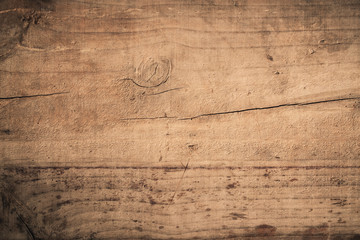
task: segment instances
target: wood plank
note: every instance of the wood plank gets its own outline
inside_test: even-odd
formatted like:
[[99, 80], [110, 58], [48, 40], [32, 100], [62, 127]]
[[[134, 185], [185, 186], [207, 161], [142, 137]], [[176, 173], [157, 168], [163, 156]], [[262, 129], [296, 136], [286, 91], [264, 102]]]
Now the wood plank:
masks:
[[359, 2], [355, 0], [335, 1], [276, 0], [236, 1], [182, 1], [170, 0], [142, 1], [91, 0], [57, 1], [4, 0], [0, 4], [0, 140], [1, 204], [0, 239], [358, 239], [360, 235], [359, 201], [360, 147], [360, 67], [359, 41], [360, 27]]

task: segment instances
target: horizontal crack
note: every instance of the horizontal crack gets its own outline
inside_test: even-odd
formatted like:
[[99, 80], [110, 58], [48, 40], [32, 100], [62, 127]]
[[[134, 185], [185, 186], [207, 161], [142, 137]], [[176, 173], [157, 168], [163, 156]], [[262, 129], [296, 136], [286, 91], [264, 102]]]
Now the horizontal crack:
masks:
[[139, 120], [148, 120], [163, 119], [177, 119], [177, 117], [170, 117], [165, 116], [161, 117], [141, 117], [135, 118], [137, 117], [131, 118], [121, 118], [120, 120], [124, 121]]
[[179, 90], [183, 88], [172, 88], [174, 89], [170, 89], [163, 91], [159, 92], [150, 94], [147, 94], [148, 96], [153, 95], [158, 95], [172, 91]]
[[164, 117], [143, 117], [125, 118], [119, 119], [124, 121], [139, 120], [148, 120], [165, 119], [186, 120], [190, 120], [202, 117], [205, 117], [219, 115], [223, 115], [230, 114], [239, 113], [251, 111], [255, 111], [271, 109], [286, 107], [297, 106], [302, 106], [318, 104], [324, 103], [341, 101], [352, 100], [360, 99], [360, 97], [349, 97], [345, 98], [341, 98], [325, 100], [309, 102], [297, 103], [291, 103], [276, 105], [264, 107], [260, 107], [250, 108], [238, 110], [222, 112], [208, 113], [203, 114], [191, 117], [185, 117], [185, 118], [162, 116]]
[[222, 112], [210, 113], [203, 114], [192, 117], [182, 118], [178, 120], [191, 120], [197, 118], [211, 116], [218, 115], [222, 115], [229, 114], [246, 112], [251, 111], [255, 111], [271, 109], [278, 108], [296, 106], [302, 106], [318, 104], [322, 103], [335, 102], [340, 101], [353, 100], [360, 99], [360, 97], [350, 97], [346, 98], [341, 98], [326, 100], [316, 101], [312, 102], [296, 103], [292, 103], [276, 105], [264, 107], [260, 107], [250, 108], [238, 110]]
[[20, 96], [4, 97], [0, 97], [0, 100], [6, 100], [15, 99], [28, 98], [41, 97], [57, 95], [66, 94], [70, 92], [56, 92], [54, 93], [45, 94], [29, 95]]
[[[276, 105], [264, 107], [247, 108], [245, 109], [230, 111], [210, 113], [201, 114], [196, 116], [183, 118], [163, 116], [161, 117], [143, 117], [125, 118], [119, 119], [124, 121], [137, 120], [145, 120], [166, 119], [189, 120], [195, 119], [197, 118], [210, 116], [231, 114], [251, 111], [255, 111], [271, 109], [286, 107], [297, 106], [302, 106], [318, 104], [324, 103], [341, 101], [352, 100], [360, 99], [360, 97], [348, 97], [346, 98], [341, 98], [325, 100], [309, 102], [299, 103], [292, 103]], [[5, 97], [1, 97], [0, 100], [6, 100], [15, 99], [28, 98], [41, 97], [57, 95], [66, 94], [70, 92], [56, 92], [54, 93], [45, 94], [29, 95], [19, 96]]]

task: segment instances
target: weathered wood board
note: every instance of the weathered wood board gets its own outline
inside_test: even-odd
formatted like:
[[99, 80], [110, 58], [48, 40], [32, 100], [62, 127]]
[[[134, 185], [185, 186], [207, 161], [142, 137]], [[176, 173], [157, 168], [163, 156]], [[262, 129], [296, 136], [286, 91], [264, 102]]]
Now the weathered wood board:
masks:
[[144, 1], [88, 0], [1, 0], [0, 5], [0, 163], [1, 174], [0, 239], [334, 239], [360, 239], [360, 48], [360, 2], [356, 0], [335, 1], [279, 0], [200, 0], [193, 1], [167, 0]]

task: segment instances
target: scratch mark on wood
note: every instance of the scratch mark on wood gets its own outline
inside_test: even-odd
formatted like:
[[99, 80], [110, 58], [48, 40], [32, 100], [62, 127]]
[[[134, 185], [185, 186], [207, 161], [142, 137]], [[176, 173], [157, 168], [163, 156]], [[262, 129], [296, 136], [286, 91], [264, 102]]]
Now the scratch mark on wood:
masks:
[[17, 99], [28, 98], [41, 97], [57, 95], [60, 95], [70, 93], [68, 92], [56, 92], [54, 93], [45, 94], [29, 95], [18, 96], [6, 97], [1, 97], [0, 100], [4, 100]]
[[[182, 174], [181, 178], [178, 183], [175, 189], [175, 191], [171, 199], [170, 198], [170, 203], [173, 203], [174, 197], [175, 197], [179, 187], [180, 187], [182, 181], [184, 177], [185, 173], [188, 168], [189, 162], [190, 162], [190, 158], [189, 158]], [[182, 166], [185, 166], [182, 164], [181, 162]]]

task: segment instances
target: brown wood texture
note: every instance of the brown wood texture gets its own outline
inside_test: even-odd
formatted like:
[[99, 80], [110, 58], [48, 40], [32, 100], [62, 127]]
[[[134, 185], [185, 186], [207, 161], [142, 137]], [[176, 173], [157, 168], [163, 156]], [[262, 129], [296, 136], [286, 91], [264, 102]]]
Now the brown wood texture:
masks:
[[0, 165], [1, 178], [0, 239], [322, 239], [327, 240], [360, 239], [360, 140], [360, 4], [359, 0], [329, 1], [285, 0], [194, 0], [117, 1], [113, 0], [1, 0], [0, 5]]

